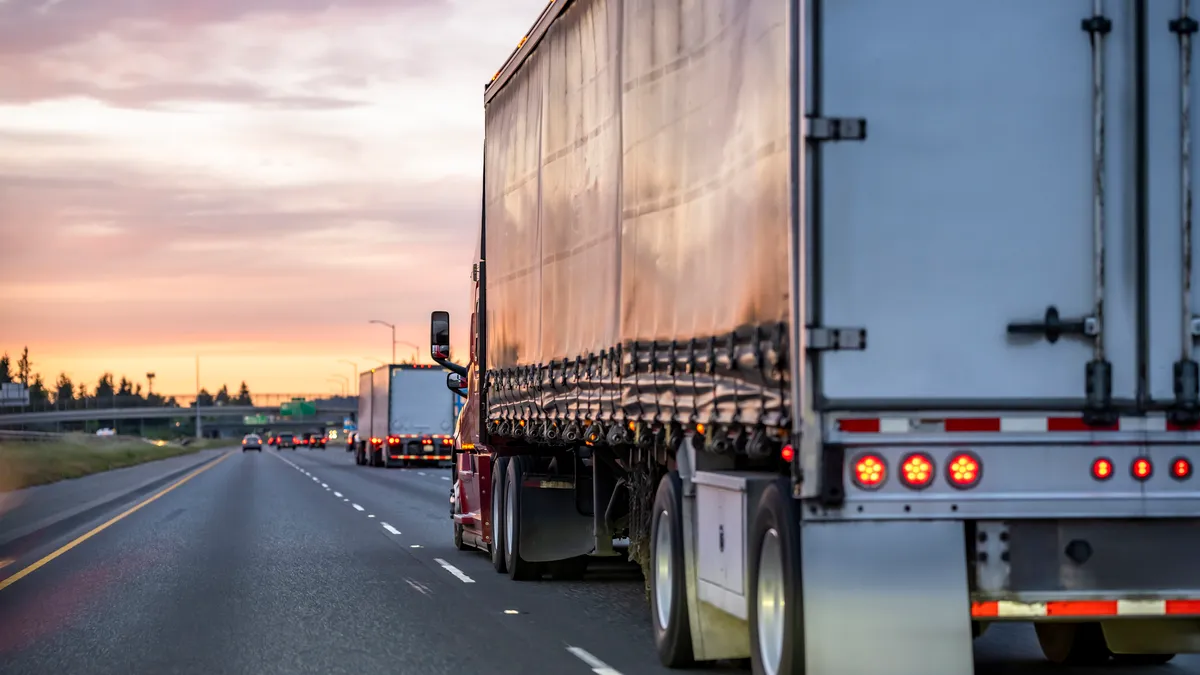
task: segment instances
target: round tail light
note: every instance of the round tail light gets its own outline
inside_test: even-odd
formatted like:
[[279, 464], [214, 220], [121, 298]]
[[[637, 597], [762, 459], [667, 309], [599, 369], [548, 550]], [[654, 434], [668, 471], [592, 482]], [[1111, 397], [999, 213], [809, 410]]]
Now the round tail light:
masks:
[[951, 457], [947, 467], [947, 477], [951, 485], [961, 489], [965, 489], [975, 486], [980, 480], [982, 465], [980, 459], [971, 452], [961, 452]]
[[1153, 466], [1149, 458], [1136, 458], [1131, 466], [1131, 471], [1134, 478], [1140, 481], [1148, 480], [1153, 475]]
[[1095, 459], [1092, 465], [1091, 470], [1092, 475], [1096, 480], [1103, 481], [1110, 479], [1114, 473], [1112, 461], [1104, 457]]
[[1183, 457], [1178, 457], [1172, 461], [1171, 472], [1172, 476], [1179, 480], [1184, 480], [1190, 477], [1192, 473], [1192, 465], [1190, 461]]
[[862, 489], [871, 490], [877, 489], [883, 485], [887, 475], [887, 470], [885, 462], [881, 457], [871, 454], [867, 454], [858, 457], [855, 461], [853, 467], [853, 476], [855, 484]]
[[900, 471], [902, 481], [911, 488], [922, 489], [931, 485], [934, 475], [934, 466], [932, 458], [924, 453], [913, 453], [904, 458]]

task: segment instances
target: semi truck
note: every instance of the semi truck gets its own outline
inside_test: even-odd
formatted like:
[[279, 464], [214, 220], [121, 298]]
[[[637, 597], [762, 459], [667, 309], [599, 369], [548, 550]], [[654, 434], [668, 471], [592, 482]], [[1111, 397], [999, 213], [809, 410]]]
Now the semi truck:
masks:
[[358, 405], [358, 438], [355, 449], [356, 464], [376, 467], [407, 466], [413, 464], [444, 464], [451, 460], [455, 396], [445, 388], [445, 371], [441, 366], [425, 364], [391, 364], [360, 373]]
[[643, 567], [657, 654], [667, 667], [748, 657], [756, 675], [970, 675], [973, 639], [998, 622], [1029, 622], [1047, 659], [1061, 664], [1160, 663], [1200, 650], [1200, 402], [1195, 351], [1200, 319], [1193, 291], [1194, 230], [1191, 52], [1197, 25], [1187, 2], [794, 0], [562, 0], [550, 3], [485, 89], [482, 216], [474, 265], [466, 366], [451, 362], [449, 313], [431, 315], [431, 352], [466, 401], [457, 425], [451, 514], [456, 545], [490, 552], [494, 567], [516, 580], [580, 575], [596, 556], [627, 555]]

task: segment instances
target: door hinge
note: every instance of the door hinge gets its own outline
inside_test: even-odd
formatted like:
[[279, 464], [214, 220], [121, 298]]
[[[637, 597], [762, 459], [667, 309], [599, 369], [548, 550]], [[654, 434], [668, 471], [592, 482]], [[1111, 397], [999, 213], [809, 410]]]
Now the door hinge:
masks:
[[811, 351], [861, 351], [866, 349], [867, 332], [865, 328], [837, 328], [817, 327], [809, 326], [807, 330], [807, 349]]
[[863, 118], [840, 118], [806, 117], [807, 128], [805, 136], [808, 141], [865, 141], [867, 134], [867, 120]]

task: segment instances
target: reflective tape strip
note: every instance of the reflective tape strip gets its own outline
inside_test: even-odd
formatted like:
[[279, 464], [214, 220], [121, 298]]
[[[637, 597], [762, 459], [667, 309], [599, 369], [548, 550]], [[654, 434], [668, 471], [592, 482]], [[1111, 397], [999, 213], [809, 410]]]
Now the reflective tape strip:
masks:
[[1037, 602], [997, 601], [973, 602], [971, 606], [971, 617], [979, 619], [991, 618], [1012, 619], [1047, 617], [1161, 616], [1200, 616], [1200, 599], [1159, 600], [1141, 599], [1122, 600], [1059, 601]]
[[448, 461], [453, 458], [449, 455], [391, 455], [390, 459], [409, 460], [429, 460]]
[[1035, 416], [1031, 417], [957, 417], [935, 418], [903, 417], [861, 418], [843, 418], [837, 420], [837, 430], [844, 433], [863, 434], [954, 433], [1094, 433], [1124, 431], [1157, 432], [1177, 432], [1200, 431], [1200, 425], [1181, 426], [1170, 422], [1163, 416], [1119, 418], [1117, 423], [1106, 425], [1087, 425], [1082, 417], [1062, 416]]

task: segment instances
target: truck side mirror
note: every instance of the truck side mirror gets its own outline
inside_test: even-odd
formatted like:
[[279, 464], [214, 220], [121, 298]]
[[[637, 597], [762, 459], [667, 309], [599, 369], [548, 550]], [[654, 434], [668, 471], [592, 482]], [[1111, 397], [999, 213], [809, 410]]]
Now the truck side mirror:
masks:
[[452, 390], [460, 390], [466, 388], [467, 385], [466, 378], [460, 374], [452, 372], [447, 374], [446, 383], [447, 387]]
[[450, 356], [450, 314], [445, 311], [434, 311], [431, 315], [431, 356], [436, 361], [440, 359], [448, 360]]

